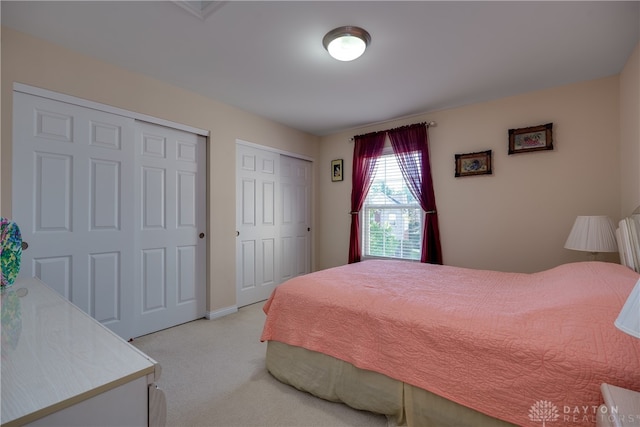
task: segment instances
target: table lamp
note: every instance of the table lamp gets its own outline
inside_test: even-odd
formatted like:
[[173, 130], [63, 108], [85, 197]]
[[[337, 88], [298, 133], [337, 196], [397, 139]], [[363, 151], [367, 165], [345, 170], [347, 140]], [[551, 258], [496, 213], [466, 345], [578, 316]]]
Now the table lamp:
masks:
[[592, 255], [592, 259], [596, 259], [598, 253], [603, 252], [617, 252], [618, 250], [615, 234], [615, 229], [612, 220], [607, 216], [578, 216], [568, 237], [564, 247], [567, 249], [590, 252]]

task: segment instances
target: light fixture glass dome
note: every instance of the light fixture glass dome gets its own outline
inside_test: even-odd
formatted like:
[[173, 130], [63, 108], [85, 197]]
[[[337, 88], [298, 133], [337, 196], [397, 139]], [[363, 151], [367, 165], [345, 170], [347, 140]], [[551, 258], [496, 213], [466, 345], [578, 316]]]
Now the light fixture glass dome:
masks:
[[323, 39], [323, 44], [331, 56], [340, 61], [350, 61], [359, 57], [363, 54], [371, 39], [369, 33], [362, 28], [350, 26], [346, 26], [337, 28], [327, 33]]

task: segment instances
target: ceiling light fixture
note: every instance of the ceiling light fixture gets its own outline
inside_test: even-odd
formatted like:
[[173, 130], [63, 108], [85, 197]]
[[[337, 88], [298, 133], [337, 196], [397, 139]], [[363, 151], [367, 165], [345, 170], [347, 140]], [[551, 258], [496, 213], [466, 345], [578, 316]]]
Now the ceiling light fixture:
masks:
[[332, 57], [341, 61], [351, 61], [361, 56], [371, 41], [371, 36], [367, 31], [359, 27], [351, 26], [344, 26], [333, 29], [324, 36], [323, 41], [324, 46]]

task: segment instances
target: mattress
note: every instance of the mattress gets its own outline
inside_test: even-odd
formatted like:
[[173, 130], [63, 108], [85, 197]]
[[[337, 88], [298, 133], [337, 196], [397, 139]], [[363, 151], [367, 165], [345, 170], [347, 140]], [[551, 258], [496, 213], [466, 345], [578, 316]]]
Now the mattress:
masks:
[[327, 355], [367, 371], [376, 372], [494, 418], [518, 425], [539, 425], [548, 415], [564, 422], [564, 426], [595, 423], [595, 414], [565, 415], [566, 410], [596, 407], [601, 403], [599, 388], [602, 382], [636, 390], [640, 389], [640, 342], [614, 328], [613, 323], [639, 275], [626, 267], [610, 263], [592, 262], [567, 264], [543, 272], [530, 274], [510, 273], [394, 261], [374, 260], [338, 267], [295, 278], [279, 286], [264, 306], [267, 314], [262, 341], [276, 341]]

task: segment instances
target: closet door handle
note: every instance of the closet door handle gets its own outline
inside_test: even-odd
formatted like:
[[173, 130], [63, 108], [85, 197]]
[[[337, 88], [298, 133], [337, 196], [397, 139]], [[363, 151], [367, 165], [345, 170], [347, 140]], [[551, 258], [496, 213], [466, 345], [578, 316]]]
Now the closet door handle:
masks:
[[203, 239], [205, 237], [205, 233], [200, 233], [199, 236], [200, 239]]
[[21, 248], [23, 251], [27, 250], [29, 246], [28, 242], [24, 241], [22, 241], [21, 244]]

